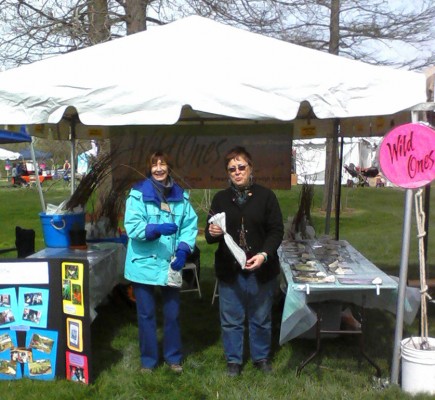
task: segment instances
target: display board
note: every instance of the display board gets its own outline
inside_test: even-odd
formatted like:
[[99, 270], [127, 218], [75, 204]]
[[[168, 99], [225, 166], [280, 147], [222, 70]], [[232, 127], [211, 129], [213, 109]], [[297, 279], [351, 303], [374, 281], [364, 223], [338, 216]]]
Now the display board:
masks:
[[57, 377], [88, 384], [92, 381], [91, 364], [91, 349], [89, 303], [89, 266], [87, 260], [51, 259], [37, 259], [15, 260], [3, 259], [0, 266], [0, 379], [12, 380], [26, 378], [38, 380], [52, 380]]

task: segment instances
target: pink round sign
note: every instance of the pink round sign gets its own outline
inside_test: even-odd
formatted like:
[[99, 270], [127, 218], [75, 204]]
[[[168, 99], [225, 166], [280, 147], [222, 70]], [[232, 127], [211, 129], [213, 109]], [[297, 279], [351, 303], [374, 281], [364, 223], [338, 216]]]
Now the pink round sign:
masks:
[[411, 123], [397, 126], [385, 136], [381, 143], [379, 156], [380, 166], [385, 177], [394, 184], [401, 187], [411, 189], [421, 187], [431, 182], [435, 177], [435, 131], [431, 128], [425, 125], [417, 123]]

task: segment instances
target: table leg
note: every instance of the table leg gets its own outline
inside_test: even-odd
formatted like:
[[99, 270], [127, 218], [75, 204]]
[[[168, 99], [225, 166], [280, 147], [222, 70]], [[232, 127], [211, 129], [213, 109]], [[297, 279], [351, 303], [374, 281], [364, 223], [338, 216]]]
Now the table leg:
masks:
[[376, 370], [376, 377], [380, 378], [381, 376], [381, 370], [379, 366], [369, 357], [365, 351], [364, 341], [365, 327], [365, 309], [363, 306], [361, 309], [361, 333], [359, 339], [359, 343], [360, 351], [363, 356]]
[[316, 330], [316, 349], [306, 360], [302, 361], [297, 369], [296, 376], [300, 376], [301, 373], [303, 368], [309, 363], [319, 354], [320, 354], [321, 346], [321, 315], [319, 310], [317, 310], [316, 315], [317, 313]]

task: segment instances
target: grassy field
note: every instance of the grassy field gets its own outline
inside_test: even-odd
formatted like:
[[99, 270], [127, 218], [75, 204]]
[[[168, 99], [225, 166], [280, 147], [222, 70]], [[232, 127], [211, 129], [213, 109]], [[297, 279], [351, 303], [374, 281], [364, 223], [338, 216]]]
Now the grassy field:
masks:
[[[211, 306], [214, 278], [212, 266], [214, 247], [207, 245], [201, 233], [197, 239], [201, 252], [201, 288], [204, 296], [200, 300], [196, 293], [182, 293], [182, 311], [181, 320], [185, 359], [185, 372], [180, 376], [174, 376], [164, 364], [152, 374], [144, 375], [139, 372], [139, 359], [135, 309], [115, 294], [106, 305], [99, 307], [99, 314], [92, 326], [93, 360], [95, 383], [87, 386], [61, 380], [42, 382], [27, 380], [0, 382], [0, 400], [24, 398], [28, 400], [37, 399], [198, 399], [329, 399], [407, 399], [411, 397], [392, 385], [382, 389], [374, 378], [374, 369], [365, 361], [359, 362], [354, 339], [349, 337], [327, 340], [323, 350], [320, 367], [314, 361], [305, 368], [300, 377], [296, 377], [296, 368], [314, 349], [314, 340], [297, 339], [280, 346], [278, 342], [281, 309], [278, 300], [274, 309], [274, 334], [273, 375], [264, 376], [253, 368], [248, 360], [241, 377], [227, 378], [221, 342], [217, 304]], [[404, 191], [391, 188], [344, 188], [342, 197], [343, 209], [341, 213], [340, 238], [347, 240], [369, 259], [389, 274], [398, 275], [400, 261], [404, 198]], [[0, 217], [2, 224], [0, 235], [0, 248], [13, 247], [15, 225], [36, 229], [36, 250], [44, 247], [39, 215], [40, 207], [37, 189], [18, 189], [0, 187]], [[384, 378], [389, 378], [394, 336], [395, 319], [393, 315], [376, 310], [367, 310], [368, 330], [366, 337], [366, 351], [381, 366]], [[300, 187], [296, 187], [289, 191], [276, 191], [286, 221], [297, 211]], [[200, 228], [204, 228], [209, 196], [205, 191], [192, 191], [192, 202], [200, 217]], [[317, 234], [322, 235], [324, 228], [324, 215], [320, 210], [322, 187], [316, 187], [312, 213]], [[418, 265], [416, 229], [412, 226], [409, 277], [418, 278]], [[46, 202], [58, 204], [67, 198], [69, 189], [56, 185], [45, 192]], [[433, 272], [435, 255], [435, 232], [429, 232], [429, 267]], [[431, 336], [435, 336], [435, 305], [429, 305], [429, 320]], [[418, 325], [416, 321], [412, 326], [405, 326], [404, 337], [418, 333]], [[435, 211], [432, 206], [430, 221], [435, 219]], [[432, 189], [431, 204], [434, 204], [435, 194]], [[431, 398], [426, 395], [413, 398]]]

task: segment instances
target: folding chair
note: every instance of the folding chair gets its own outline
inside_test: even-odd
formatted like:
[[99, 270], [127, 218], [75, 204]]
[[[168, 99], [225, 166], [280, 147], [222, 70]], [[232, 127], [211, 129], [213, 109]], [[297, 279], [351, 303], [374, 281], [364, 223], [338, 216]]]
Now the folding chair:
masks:
[[199, 281], [198, 271], [197, 266], [195, 263], [191, 262], [187, 262], [183, 268], [183, 273], [186, 271], [192, 271], [195, 280], [196, 286], [192, 285], [187, 288], [183, 289], [181, 289], [181, 292], [188, 292], [197, 291], [201, 299], [202, 297]]
[[197, 291], [201, 299], [202, 296], [199, 282], [200, 272], [200, 249], [195, 245], [193, 251], [187, 258], [186, 263], [182, 271], [183, 280], [183, 284], [181, 292], [188, 292]]
[[218, 285], [219, 283], [217, 278], [216, 277], [215, 284], [213, 294], [212, 300], [211, 304], [214, 305], [215, 298], [219, 297], [218, 289]]

